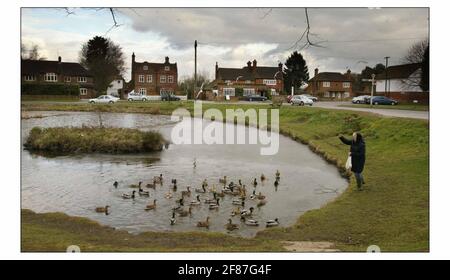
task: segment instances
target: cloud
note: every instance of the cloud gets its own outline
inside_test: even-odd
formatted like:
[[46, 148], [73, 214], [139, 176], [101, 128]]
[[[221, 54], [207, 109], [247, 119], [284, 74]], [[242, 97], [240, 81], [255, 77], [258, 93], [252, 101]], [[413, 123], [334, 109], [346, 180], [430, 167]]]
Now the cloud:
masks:
[[[307, 27], [304, 8], [276, 8], [272, 9], [242, 8], [125, 8], [118, 10], [118, 19], [123, 25], [107, 34], [112, 40], [121, 45], [127, 57], [127, 64], [131, 62], [131, 53], [136, 51], [137, 61], [163, 61], [164, 56], [170, 56], [171, 61], [177, 61], [180, 76], [192, 75], [194, 67], [194, 40], [198, 40], [198, 70], [213, 75], [215, 62], [224, 67], [243, 67], [248, 60], [258, 59], [258, 65], [273, 66], [286, 59], [296, 48], [291, 48]], [[321, 43], [325, 48], [310, 47], [301, 51], [306, 59], [310, 72], [317, 67], [322, 71], [344, 71], [348, 68], [358, 72], [366, 66], [382, 62], [385, 56], [391, 56], [391, 64], [399, 63], [411, 44], [428, 36], [428, 8], [386, 8], [373, 10], [364, 8], [308, 8], [311, 27], [311, 40]], [[97, 15], [91, 10], [79, 10], [76, 15], [70, 18], [52, 13], [45, 13], [29, 10], [23, 20], [23, 39], [27, 41], [35, 41], [43, 45], [50, 55], [57, 48], [63, 56], [74, 57], [75, 50], [81, 48], [81, 43], [93, 35], [103, 35], [113, 22], [107, 12]], [[77, 21], [77, 16], [83, 17], [83, 21]]]

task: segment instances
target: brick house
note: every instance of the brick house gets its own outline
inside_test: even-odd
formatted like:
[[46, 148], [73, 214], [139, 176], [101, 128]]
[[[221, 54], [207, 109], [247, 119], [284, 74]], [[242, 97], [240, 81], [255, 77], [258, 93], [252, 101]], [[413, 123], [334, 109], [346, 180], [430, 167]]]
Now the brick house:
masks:
[[21, 60], [21, 83], [24, 84], [63, 84], [79, 86], [79, 94], [80, 98], [90, 98], [95, 97], [95, 92], [93, 88], [93, 77], [85, 68], [78, 63], [70, 62], [63, 62], [59, 55], [58, 61], [40, 60]]
[[419, 103], [429, 104], [429, 93], [423, 91], [420, 86], [421, 74], [421, 63], [413, 63], [411, 64], [407, 64], [390, 66], [383, 72], [376, 75], [376, 95], [382, 95], [401, 101], [407, 101], [411, 102], [416, 99]]
[[218, 64], [216, 61], [215, 72], [215, 79], [212, 83], [212, 90], [215, 96], [220, 99], [225, 97], [226, 94], [231, 97], [239, 95], [238, 91], [242, 91], [242, 96], [255, 95], [279, 95], [283, 89], [283, 80], [282, 69], [283, 65], [280, 63], [277, 67], [257, 66], [257, 61], [253, 59], [253, 63], [248, 61], [246, 67], [238, 68], [219, 68]]
[[178, 76], [177, 63], [169, 63], [169, 57], [165, 57], [164, 63], [151, 63], [146, 61], [142, 62], [135, 62], [135, 55], [133, 52], [132, 57], [132, 62], [131, 79], [126, 89], [129, 93], [132, 89], [136, 93], [159, 96], [164, 93], [176, 94], [178, 83]]
[[309, 80], [306, 90], [311, 95], [326, 99], [344, 99], [349, 98], [353, 96], [353, 80], [350, 69], [344, 74], [337, 72], [323, 72], [319, 73], [319, 69], [315, 68], [314, 77]]

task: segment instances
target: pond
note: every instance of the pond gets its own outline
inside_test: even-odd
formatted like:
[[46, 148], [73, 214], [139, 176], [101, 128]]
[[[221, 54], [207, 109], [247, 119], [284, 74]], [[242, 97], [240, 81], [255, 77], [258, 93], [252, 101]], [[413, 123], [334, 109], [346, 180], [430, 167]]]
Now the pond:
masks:
[[[228, 180], [237, 183], [240, 178], [246, 186], [247, 193], [251, 194], [254, 188], [252, 182], [254, 178], [258, 178], [256, 192], [265, 195], [267, 203], [261, 207], [256, 207], [257, 199], [246, 198], [245, 208], [255, 207], [252, 219], [260, 221], [259, 227], [248, 226], [241, 223], [239, 216], [232, 217], [233, 223], [239, 224], [239, 229], [229, 234], [251, 237], [265, 228], [265, 221], [278, 218], [282, 227], [292, 226], [301, 214], [309, 210], [319, 208], [336, 197], [346, 189], [348, 181], [340, 176], [338, 169], [310, 151], [308, 147], [298, 143], [285, 136], [279, 135], [280, 145], [279, 152], [272, 156], [260, 156], [260, 145], [240, 144], [229, 145], [185, 144], [176, 145], [172, 144], [164, 151], [150, 154], [116, 155], [94, 154], [50, 157], [34, 154], [22, 149], [21, 175], [22, 181], [22, 207], [37, 212], [62, 212], [69, 215], [89, 218], [102, 224], [133, 233], [148, 231], [208, 231], [227, 232], [225, 226], [232, 211], [238, 207], [231, 202], [237, 198], [228, 194], [221, 198], [218, 209], [210, 210], [204, 200], [212, 197], [211, 192], [200, 194], [201, 205], [193, 207], [191, 216], [181, 217], [177, 215], [175, 225], [170, 224], [172, 209], [177, 205], [176, 200], [181, 197], [181, 192], [190, 186], [192, 190], [199, 188], [205, 178], [208, 182], [208, 189], [215, 187], [218, 192], [223, 188], [218, 179], [227, 176]], [[32, 118], [22, 119], [22, 141], [24, 141], [30, 129], [35, 126], [45, 127], [95, 125], [99, 124], [99, 114], [88, 112], [26, 112]], [[133, 128], [160, 131], [168, 140], [175, 125], [168, 116], [121, 113], [102, 113], [102, 121], [105, 126]], [[163, 174], [164, 183], [154, 189], [144, 189], [150, 191], [150, 197], [137, 196], [134, 200], [123, 199], [122, 194], [132, 192], [130, 185], [142, 181], [144, 185], [151, 182], [154, 176]], [[94, 212], [95, 208], [107, 205], [111, 206], [109, 215]], [[210, 225], [209, 229], [196, 227], [196, 222], [205, 220], [209, 215]], [[151, 204], [157, 198], [157, 208], [151, 211], [143, 211], [147, 204]], [[191, 200], [195, 200], [197, 194], [193, 190], [191, 195], [185, 198], [185, 210]], [[280, 185], [274, 186], [276, 169], [281, 171]], [[173, 192], [171, 186], [171, 179], [177, 179], [177, 191]], [[181, 125], [189, 125], [192, 121], [203, 122], [199, 119], [181, 121]], [[246, 134], [258, 128], [246, 127]], [[260, 179], [261, 173], [268, 177], [263, 183]], [[114, 180], [119, 182], [118, 189], [113, 186]]]

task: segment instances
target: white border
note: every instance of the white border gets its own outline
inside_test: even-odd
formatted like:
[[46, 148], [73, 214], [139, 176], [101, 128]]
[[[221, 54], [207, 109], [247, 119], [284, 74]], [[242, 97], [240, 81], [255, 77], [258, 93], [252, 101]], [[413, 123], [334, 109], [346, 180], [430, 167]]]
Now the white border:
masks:
[[[431, 139], [431, 203], [431, 254], [425, 254], [370, 254], [348, 253], [319, 254], [281, 253], [174, 253], [78, 254], [21, 254], [19, 233], [20, 229], [19, 218], [20, 218], [19, 205], [20, 151], [19, 147], [20, 135], [20, 115], [19, 76], [20, 7], [42, 7], [65, 6], [71, 7], [104, 6], [149, 6], [148, 1], [119, 1], [115, 0], [103, 1], [49, 1], [27, 0], [18, 2], [4, 1], [0, 14], [3, 37], [2, 43], [3, 63], [1, 68], [3, 81], [1, 108], [3, 131], [1, 139], [1, 171], [0, 220], [2, 224], [2, 232], [0, 240], [0, 258], [45, 259], [165, 259], [260, 259], [369, 259], [449, 259], [450, 244], [447, 240], [450, 234], [448, 214], [450, 213], [450, 189], [447, 170], [449, 154], [448, 132], [448, 106], [450, 93], [448, 79], [448, 29], [450, 25], [448, 13], [450, 6], [446, 1], [395, 1], [391, 0], [375, 1], [339, 1], [340, 7], [431, 7], [431, 112], [430, 128], [432, 132]], [[166, 0], [150, 4], [154, 7], [204, 7], [251, 7], [290, 7], [299, 5], [298, 1], [263, 1], [259, 0], [239, 1], [220, 0], [216, 1], [197, 0], [189, 2], [181, 0]], [[336, 7], [337, 1], [301, 1], [303, 6], [322, 7]]]

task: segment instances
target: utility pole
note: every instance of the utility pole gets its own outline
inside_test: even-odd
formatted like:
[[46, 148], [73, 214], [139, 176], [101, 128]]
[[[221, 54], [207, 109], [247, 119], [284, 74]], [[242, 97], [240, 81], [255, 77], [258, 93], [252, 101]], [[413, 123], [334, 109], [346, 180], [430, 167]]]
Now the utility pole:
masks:
[[388, 61], [390, 57], [388, 56], [386, 56], [385, 59], [385, 75], [386, 73], [385, 78], [385, 96], [389, 96], [388, 93]]
[[197, 98], [196, 95], [197, 76], [197, 41], [196, 39], [194, 44], [195, 56], [195, 61], [194, 78], [194, 85], [193, 92], [195, 100]]

